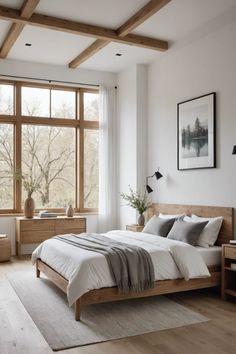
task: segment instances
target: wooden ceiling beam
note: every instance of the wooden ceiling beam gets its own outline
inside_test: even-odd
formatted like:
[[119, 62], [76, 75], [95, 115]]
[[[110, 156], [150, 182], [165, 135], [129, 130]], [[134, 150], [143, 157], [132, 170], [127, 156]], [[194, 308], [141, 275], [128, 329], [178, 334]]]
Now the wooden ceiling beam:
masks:
[[164, 51], [168, 49], [168, 42], [154, 38], [130, 34], [122, 38], [117, 35], [116, 31], [108, 28], [82, 23], [77, 22], [55, 17], [38, 14], [34, 14], [28, 19], [22, 17], [19, 11], [11, 8], [0, 6], [0, 18], [4, 20], [8, 20], [17, 23], [55, 30], [85, 36], [87, 36], [110, 41], [147, 48], [155, 50], [159, 50]]
[[94, 43], [93, 43], [81, 53], [74, 59], [68, 64], [69, 68], [75, 68], [77, 67], [92, 56], [109, 43], [110, 43], [110, 40], [97, 39]]
[[[124, 37], [154, 14], [160, 10], [164, 6], [172, 0], [151, 0], [121, 26], [115, 31], [119, 37]], [[110, 40], [106, 40], [98, 39], [87, 48], [68, 64], [69, 68], [75, 68], [77, 67], [111, 42]]]
[[[13, 23], [10, 28], [2, 45], [0, 51], [0, 58], [6, 58], [11, 49], [19, 36], [21, 33], [25, 25], [20, 23]], [[22, 7], [20, 11], [20, 16], [21, 16], [25, 18], [30, 18], [34, 11], [40, 0], [25, 0]]]
[[153, 15], [157, 12], [163, 7], [168, 4], [171, 0], [151, 0], [145, 5], [136, 13], [130, 18], [121, 26], [118, 28], [116, 32], [117, 32], [118, 36], [123, 37], [127, 35]]

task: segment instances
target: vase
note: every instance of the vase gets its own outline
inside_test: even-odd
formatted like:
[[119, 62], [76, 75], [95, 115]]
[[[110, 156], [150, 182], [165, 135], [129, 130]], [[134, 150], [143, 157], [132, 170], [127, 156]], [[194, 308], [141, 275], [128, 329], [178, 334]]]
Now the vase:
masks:
[[35, 204], [34, 199], [30, 196], [28, 196], [25, 201], [24, 204], [24, 214], [26, 218], [33, 218], [34, 216], [35, 208]]
[[73, 205], [69, 205], [66, 209], [66, 216], [69, 217], [73, 217], [74, 215], [74, 210], [72, 206]]
[[138, 225], [140, 226], [144, 226], [145, 220], [145, 218], [143, 214], [140, 214], [138, 218]]

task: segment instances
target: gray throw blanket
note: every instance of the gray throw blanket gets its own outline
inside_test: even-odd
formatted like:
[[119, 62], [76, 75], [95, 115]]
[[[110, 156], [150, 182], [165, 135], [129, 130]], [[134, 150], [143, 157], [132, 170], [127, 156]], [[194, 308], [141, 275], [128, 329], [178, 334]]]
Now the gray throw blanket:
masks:
[[154, 287], [154, 272], [153, 263], [150, 254], [143, 248], [115, 241], [100, 234], [83, 233], [79, 235], [72, 234], [56, 236], [53, 238], [61, 241], [86, 250], [96, 252], [104, 255], [108, 263], [112, 275], [119, 291], [123, 292], [134, 291], [136, 292], [146, 290]]

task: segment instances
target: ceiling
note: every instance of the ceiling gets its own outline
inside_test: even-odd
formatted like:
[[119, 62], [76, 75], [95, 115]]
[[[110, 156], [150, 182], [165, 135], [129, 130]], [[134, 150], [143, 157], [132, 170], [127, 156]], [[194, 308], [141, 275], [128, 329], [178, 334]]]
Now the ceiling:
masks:
[[[236, 6], [236, 0], [172, 0], [157, 13], [150, 18], [137, 28], [133, 33], [170, 41], [171, 45], [175, 44], [188, 36], [195, 31], [201, 28], [211, 21], [227, 12], [232, 8]], [[66, 66], [75, 57], [96, 40], [88, 36], [87, 37], [30, 26], [25, 26], [20, 36], [9, 53], [8, 58], [19, 60], [54, 64]], [[149, 1], [147, 0], [51, 0], [41, 0], [35, 12], [77, 21], [116, 29], [143, 6]], [[117, 43], [111, 43], [79, 66], [82, 68], [118, 72], [132, 64], [137, 63], [147, 64], [159, 57], [165, 55], [165, 53], [155, 51]], [[0, 5], [20, 9], [24, 0], [0, 0]], [[1, 45], [11, 24], [6, 21], [0, 20], [0, 45]], [[31, 43], [32, 47], [26, 47], [24, 43]], [[121, 53], [123, 56], [116, 56], [115, 53]]]

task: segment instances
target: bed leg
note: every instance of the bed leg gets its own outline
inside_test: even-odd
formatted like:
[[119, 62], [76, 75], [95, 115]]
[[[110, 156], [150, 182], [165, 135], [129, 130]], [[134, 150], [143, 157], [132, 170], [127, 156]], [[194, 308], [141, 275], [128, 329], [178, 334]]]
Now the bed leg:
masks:
[[39, 278], [40, 278], [40, 270], [38, 268], [38, 263], [36, 260], [36, 277]]
[[75, 308], [75, 319], [76, 321], [80, 321], [81, 311], [81, 300], [80, 297], [77, 301], [76, 299]]

